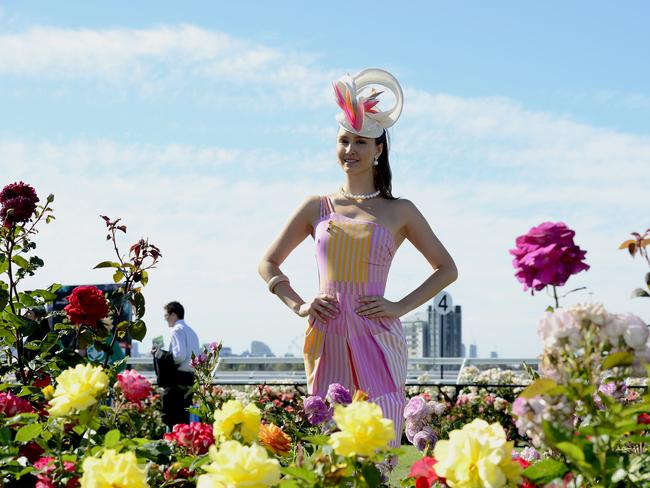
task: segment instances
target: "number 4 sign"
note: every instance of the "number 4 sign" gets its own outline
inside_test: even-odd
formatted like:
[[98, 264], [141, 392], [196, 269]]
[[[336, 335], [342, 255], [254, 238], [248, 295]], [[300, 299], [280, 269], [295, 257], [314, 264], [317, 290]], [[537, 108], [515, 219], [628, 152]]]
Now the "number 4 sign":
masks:
[[445, 315], [449, 313], [453, 310], [453, 303], [451, 295], [448, 292], [444, 291], [434, 297], [434, 307], [437, 313], [441, 315]]

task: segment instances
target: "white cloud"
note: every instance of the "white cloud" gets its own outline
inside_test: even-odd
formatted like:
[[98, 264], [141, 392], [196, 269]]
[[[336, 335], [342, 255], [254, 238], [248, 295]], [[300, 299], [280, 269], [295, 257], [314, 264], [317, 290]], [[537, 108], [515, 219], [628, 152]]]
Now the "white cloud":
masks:
[[249, 42], [224, 33], [187, 24], [141, 29], [116, 28], [112, 29], [66, 29], [54, 27], [32, 27], [24, 32], [0, 34], [0, 73], [13, 76], [64, 81], [69, 80], [88, 80], [123, 89], [134, 87], [145, 95], [176, 93], [180, 87], [188, 87], [190, 81], [204, 80], [216, 85], [209, 93], [214, 93], [217, 88], [234, 83], [240, 86], [274, 87], [273, 94], [256, 93], [247, 98], [262, 98], [298, 101], [311, 105], [323, 103], [326, 98], [329, 74], [314, 68], [312, 59], [303, 53], [291, 52]]

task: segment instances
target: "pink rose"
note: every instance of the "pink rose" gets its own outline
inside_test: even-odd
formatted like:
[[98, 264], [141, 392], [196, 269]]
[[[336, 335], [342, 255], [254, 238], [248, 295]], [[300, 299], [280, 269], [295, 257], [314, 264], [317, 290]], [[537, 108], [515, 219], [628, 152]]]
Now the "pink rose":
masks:
[[134, 370], [128, 370], [123, 373], [117, 375], [118, 384], [126, 399], [132, 403], [139, 403], [143, 400], [148, 397], [152, 390], [152, 385], [146, 378], [138, 373]]
[[171, 433], [164, 434], [164, 439], [177, 445], [187, 450], [189, 454], [200, 455], [207, 453], [210, 445], [214, 444], [213, 429], [212, 425], [198, 422], [192, 422], [189, 424], [175, 424]]

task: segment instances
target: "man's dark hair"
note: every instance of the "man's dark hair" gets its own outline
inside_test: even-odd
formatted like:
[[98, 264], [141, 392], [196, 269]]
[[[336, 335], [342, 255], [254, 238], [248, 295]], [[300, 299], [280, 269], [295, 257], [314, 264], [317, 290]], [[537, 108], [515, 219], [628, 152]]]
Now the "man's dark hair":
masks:
[[184, 319], [184, 308], [180, 303], [176, 301], [173, 301], [164, 306], [165, 309], [168, 314], [175, 313], [180, 320]]

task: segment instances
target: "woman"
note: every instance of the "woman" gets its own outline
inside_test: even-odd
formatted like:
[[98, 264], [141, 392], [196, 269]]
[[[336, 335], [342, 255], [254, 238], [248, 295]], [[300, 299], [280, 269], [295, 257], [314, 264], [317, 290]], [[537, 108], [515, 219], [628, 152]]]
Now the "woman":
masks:
[[[405, 399], [404, 390], [407, 368], [407, 347], [399, 317], [427, 302], [457, 278], [457, 270], [453, 260], [413, 203], [392, 196], [387, 129], [398, 120], [402, 107], [402, 91], [396, 79], [384, 70], [367, 69], [352, 77], [344, 76], [334, 86], [338, 103], [343, 111], [337, 118], [339, 125], [336, 150], [338, 162], [345, 176], [341, 190], [330, 195], [308, 197], [293, 214], [260, 263], [259, 272], [272, 292], [300, 317], [308, 317], [304, 354], [309, 394], [325, 397], [330, 383], [340, 383], [352, 391], [359, 389], [367, 393], [370, 400], [380, 405], [385, 416], [393, 420], [396, 434], [392, 446], [400, 446]], [[422, 253], [433, 269], [432, 275], [414, 291], [398, 301], [391, 301], [383, 296], [388, 270], [395, 252], [406, 238]], [[321, 293], [307, 301], [301, 299], [279, 267], [287, 257], [310, 234], [315, 240]], [[384, 113], [376, 108], [379, 94], [373, 90], [366, 97], [360, 94], [370, 84], [384, 86], [393, 92], [396, 104]]]

